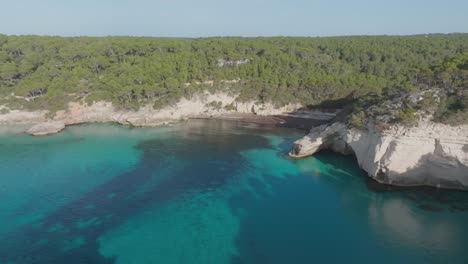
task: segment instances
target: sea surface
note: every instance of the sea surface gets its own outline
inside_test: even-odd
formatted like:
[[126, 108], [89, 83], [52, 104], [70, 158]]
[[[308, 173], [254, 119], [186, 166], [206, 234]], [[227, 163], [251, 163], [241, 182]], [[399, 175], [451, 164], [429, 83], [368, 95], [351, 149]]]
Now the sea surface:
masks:
[[303, 136], [303, 131], [223, 121], [193, 120], [169, 127], [153, 128], [135, 128], [106, 124], [93, 124], [68, 127], [63, 133], [46, 137], [32, 137], [4, 128], [0, 129], [0, 263], [38, 263], [42, 264], [107, 263], [129, 264], [152, 263], [365, 263], [468, 263], [468, 193], [430, 189], [397, 189], [376, 184], [360, 170], [354, 157], [324, 152], [302, 160], [289, 160], [287, 153], [293, 141]]

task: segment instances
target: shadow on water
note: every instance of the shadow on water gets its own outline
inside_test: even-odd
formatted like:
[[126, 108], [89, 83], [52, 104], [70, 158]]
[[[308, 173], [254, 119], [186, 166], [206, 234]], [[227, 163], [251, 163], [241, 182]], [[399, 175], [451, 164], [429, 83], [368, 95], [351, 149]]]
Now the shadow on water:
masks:
[[322, 151], [315, 156], [315, 158], [325, 163], [330, 163], [339, 170], [342, 171], [353, 172], [352, 174], [357, 176], [356, 182], [364, 182], [367, 190], [372, 193], [379, 194], [386, 194], [384, 193], [398, 195], [415, 203], [420, 209], [435, 212], [444, 212], [448, 211], [453, 212], [459, 212], [468, 211], [468, 192], [464, 191], [445, 189], [427, 186], [410, 186], [412, 187], [397, 186], [386, 184], [382, 184], [367, 176], [366, 172], [358, 167], [358, 163], [355, 156], [346, 156], [338, 155], [330, 151]]
[[366, 184], [369, 191], [376, 193], [397, 193], [410, 200], [416, 203], [419, 208], [423, 210], [435, 212], [444, 212], [448, 211], [453, 212], [461, 212], [468, 211], [468, 194], [466, 191], [445, 189], [427, 186], [420, 186], [408, 187], [394, 186], [386, 184], [381, 184], [370, 178], [366, 179]]
[[[231, 199], [230, 204], [234, 212], [238, 215], [241, 220], [241, 228], [236, 240], [237, 254], [231, 258], [231, 264], [252, 263], [298, 263], [293, 261], [298, 259], [303, 252], [304, 247], [299, 246], [295, 240], [298, 232], [302, 232], [299, 227], [304, 226], [307, 217], [301, 217], [300, 212], [307, 209], [305, 207], [298, 210], [293, 209], [298, 215], [291, 215], [291, 209], [299, 205], [304, 203], [300, 201], [292, 199], [285, 200], [281, 193], [276, 190], [272, 193], [265, 183], [255, 179], [249, 179], [250, 186], [254, 187], [254, 194], [250, 191], [245, 191], [240, 193]], [[296, 182], [296, 177], [285, 175], [284, 179], [263, 175], [268, 178], [269, 186], [282, 186], [281, 190], [288, 188], [302, 186]], [[247, 216], [243, 215], [243, 212], [248, 212]], [[291, 203], [291, 206], [285, 205], [285, 203]], [[296, 190], [300, 193], [304, 190]], [[277, 241], [282, 239], [284, 243]], [[273, 249], [276, 245], [281, 246]]]
[[[115, 259], [107, 259], [98, 253], [99, 248], [98, 239], [100, 235], [123, 223], [127, 218], [140, 212], [150, 206], [161, 205], [170, 200], [193, 190], [218, 188], [235, 175], [240, 163], [245, 162], [238, 153], [244, 149], [268, 146], [268, 142], [264, 137], [258, 136], [225, 133], [213, 135], [204, 135], [205, 123], [198, 127], [194, 125], [177, 132], [177, 137], [170, 140], [147, 140], [136, 146], [143, 154], [140, 161], [132, 171], [117, 176], [108, 182], [46, 216], [38, 223], [21, 227], [1, 239], [9, 243], [2, 243], [0, 250], [0, 263], [78, 263], [113, 263]], [[174, 173], [161, 178], [157, 184], [151, 185], [155, 177], [159, 177], [157, 172], [169, 165], [176, 166], [179, 162], [185, 164]], [[177, 160], [168, 161], [169, 157]], [[213, 162], [219, 164], [213, 167]], [[176, 162], [170, 164], [166, 162]]]

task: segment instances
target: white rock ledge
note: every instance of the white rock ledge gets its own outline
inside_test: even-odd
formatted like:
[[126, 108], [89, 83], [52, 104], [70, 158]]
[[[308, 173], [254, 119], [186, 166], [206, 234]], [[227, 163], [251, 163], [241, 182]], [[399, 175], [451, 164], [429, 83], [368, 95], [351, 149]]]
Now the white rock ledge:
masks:
[[65, 123], [58, 121], [50, 121], [48, 122], [40, 123], [33, 126], [29, 129], [26, 132], [31, 135], [36, 136], [41, 136], [58, 133], [58, 132], [62, 131], [65, 127]]
[[[294, 112], [302, 107], [299, 103], [291, 104], [281, 107], [277, 107], [270, 103], [261, 104], [255, 101], [241, 102], [237, 101], [237, 95], [223, 92], [211, 93], [205, 91], [188, 98], [182, 98], [176, 103], [165, 107], [161, 109], [156, 109], [150, 104], [140, 107], [137, 111], [119, 109], [113, 106], [111, 102], [98, 101], [90, 105], [82, 101], [69, 103], [67, 109], [55, 113], [53, 119], [49, 119], [47, 110], [29, 112], [24, 110], [12, 110], [5, 114], [0, 114], [0, 125], [37, 124], [26, 132], [33, 135], [45, 135], [55, 133], [61, 131], [64, 126], [85, 123], [102, 123], [111, 122], [138, 127], [152, 127], [166, 125], [193, 118], [202, 118], [222, 116], [232, 114], [247, 113], [262, 116], [279, 115]], [[214, 102], [217, 107], [212, 107]]]
[[346, 125], [339, 123], [317, 127], [311, 130], [309, 134], [294, 143], [290, 156], [294, 158], [299, 158], [312, 155], [322, 149], [329, 149], [344, 154], [355, 154], [360, 167], [378, 182], [401, 186], [436, 186], [434, 187], [468, 190], [468, 125], [463, 125], [454, 127], [431, 122], [421, 122], [417, 127], [406, 127], [399, 125], [395, 125], [384, 131], [349, 129]]

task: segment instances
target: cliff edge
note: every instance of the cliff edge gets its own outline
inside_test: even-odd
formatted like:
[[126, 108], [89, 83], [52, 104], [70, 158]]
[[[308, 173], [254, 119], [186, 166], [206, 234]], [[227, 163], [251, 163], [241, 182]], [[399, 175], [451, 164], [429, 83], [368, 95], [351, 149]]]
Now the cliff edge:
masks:
[[396, 124], [382, 131], [374, 129], [363, 130], [349, 127], [343, 123], [339, 122], [314, 128], [303, 138], [295, 142], [290, 153], [290, 157], [299, 158], [311, 155], [322, 149], [329, 149], [344, 154], [354, 154], [357, 158], [360, 167], [367, 172], [369, 176], [381, 183], [403, 186], [419, 186], [419, 185], [468, 190], [468, 125], [451, 126], [429, 121], [420, 121], [417, 125], [412, 127]]

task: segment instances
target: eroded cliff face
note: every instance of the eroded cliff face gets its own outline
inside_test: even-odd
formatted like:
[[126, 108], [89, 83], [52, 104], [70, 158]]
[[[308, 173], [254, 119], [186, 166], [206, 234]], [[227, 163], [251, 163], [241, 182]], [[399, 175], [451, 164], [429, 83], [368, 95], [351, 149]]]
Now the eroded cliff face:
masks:
[[384, 131], [351, 129], [342, 123], [336, 123], [315, 128], [304, 138], [296, 141], [290, 153], [291, 157], [302, 157], [312, 155], [321, 149], [328, 149], [345, 154], [354, 153], [362, 169], [368, 172], [369, 176], [382, 183], [404, 186], [414, 186], [421, 185], [434, 186], [443, 188], [468, 189], [468, 126], [464, 125], [455, 127], [427, 121], [420, 121], [419, 125], [414, 127], [407, 127], [400, 125], [395, 125]]
[[[99, 102], [89, 106], [78, 103], [70, 103], [67, 111], [58, 112], [53, 120], [62, 120], [67, 124], [73, 124], [91, 122], [109, 122], [109, 121], [136, 126], [155, 126], [183, 119], [192, 118], [209, 117], [232, 113], [254, 113], [260, 115], [269, 115], [278, 114], [294, 110], [300, 107], [299, 105], [289, 105], [282, 108], [276, 108], [270, 104], [258, 105], [254, 102], [250, 102], [242, 103], [236, 102], [236, 96], [231, 95], [224, 93], [217, 93], [215, 94], [206, 93], [197, 95], [189, 99], [184, 98], [174, 105], [159, 109], [154, 109], [149, 105], [141, 108], [137, 111], [128, 111], [116, 110], [111, 103], [105, 102]], [[219, 105], [216, 107], [210, 104], [214, 102]], [[225, 108], [230, 105], [232, 108]]]
[[35, 135], [44, 135], [59, 132], [58, 127], [75, 124], [95, 122], [114, 122], [122, 124], [141, 127], [148, 126], [158, 126], [190, 118], [198, 118], [218, 116], [233, 113], [254, 113], [258, 115], [276, 115], [291, 112], [301, 107], [299, 104], [292, 104], [279, 108], [269, 103], [263, 104], [259, 104], [253, 101], [240, 103], [235, 100], [237, 96], [226, 93], [217, 93], [213, 94], [207, 92], [196, 95], [189, 99], [183, 98], [176, 104], [159, 109], [155, 109], [150, 105], [141, 108], [137, 111], [119, 110], [114, 107], [111, 102], [96, 102], [90, 106], [80, 102], [70, 102], [67, 110], [57, 112], [52, 118], [48, 118], [48, 111], [39, 111], [31, 112], [14, 110], [4, 114], [0, 114], [0, 124], [33, 124], [28, 133]]

